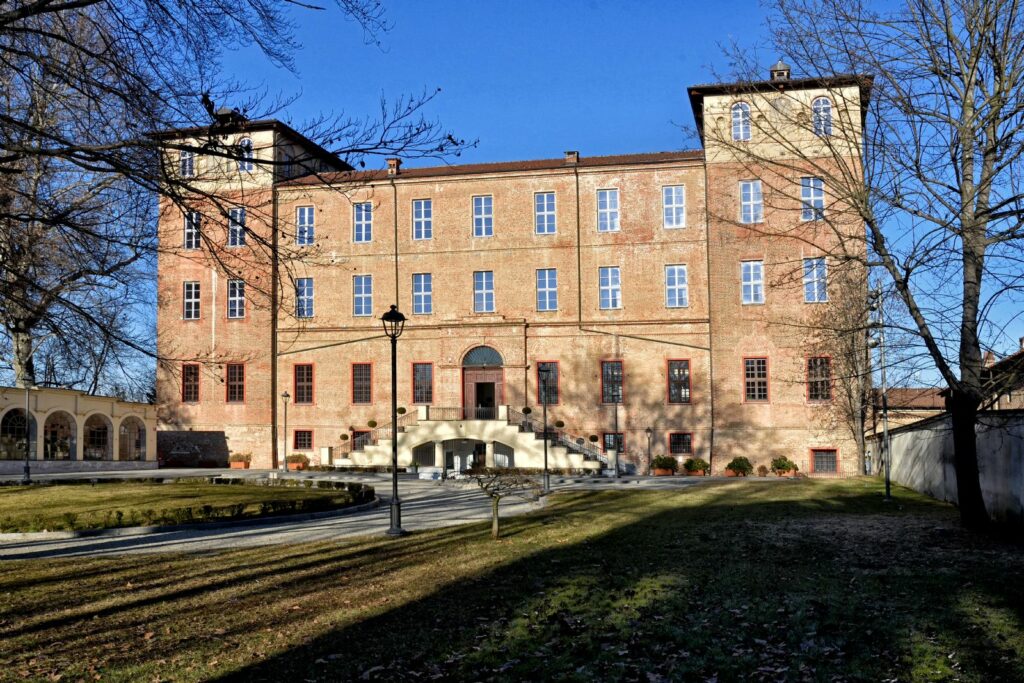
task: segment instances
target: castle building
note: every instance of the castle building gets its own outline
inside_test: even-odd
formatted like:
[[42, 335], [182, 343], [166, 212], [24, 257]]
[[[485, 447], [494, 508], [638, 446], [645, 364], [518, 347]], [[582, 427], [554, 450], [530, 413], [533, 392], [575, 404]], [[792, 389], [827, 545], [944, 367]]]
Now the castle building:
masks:
[[[648, 454], [707, 459], [717, 474], [736, 456], [747, 456], [755, 466], [785, 455], [811, 476], [859, 473], [857, 442], [838, 414], [835, 354], [809, 332], [837, 308], [863, 307], [865, 278], [841, 289], [833, 285], [836, 245], [846, 238], [863, 250], [863, 229], [856, 220], [845, 220], [822, 180], [794, 160], [781, 175], [775, 162], [796, 149], [826, 158], [842, 140], [855, 167], [868, 81], [857, 76], [796, 80], [778, 63], [769, 80], [688, 88], [703, 150], [605, 156], [569, 152], [552, 159], [405, 169], [395, 158], [381, 171], [355, 170], [279, 121], [226, 118], [211, 128], [166, 132], [167, 158], [195, 190], [193, 197], [162, 204], [159, 232], [158, 391], [162, 430], [223, 432], [233, 453], [252, 453], [254, 466], [276, 466], [283, 454], [303, 453], [322, 463], [384, 464], [391, 453], [391, 348], [379, 318], [393, 304], [408, 318], [397, 346], [400, 463], [462, 468], [475, 463], [540, 468], [543, 449], [542, 406], [547, 402], [549, 465], [582, 470], [632, 463], [646, 472]], [[211, 137], [240, 154], [195, 153]]]

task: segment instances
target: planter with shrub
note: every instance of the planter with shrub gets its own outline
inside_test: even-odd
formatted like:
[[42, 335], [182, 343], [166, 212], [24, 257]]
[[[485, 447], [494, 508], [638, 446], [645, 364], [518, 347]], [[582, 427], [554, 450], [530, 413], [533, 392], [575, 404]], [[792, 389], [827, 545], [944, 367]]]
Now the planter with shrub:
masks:
[[798, 470], [798, 466], [792, 461], [784, 456], [776, 458], [771, 461], [771, 471], [777, 475], [775, 476], [793, 476]]
[[292, 454], [287, 456], [286, 460], [289, 466], [296, 470], [306, 470], [308, 467], [310, 462], [308, 456], [301, 454]]
[[710, 466], [707, 462], [700, 458], [689, 458], [682, 464], [688, 476], [705, 476], [710, 467]]
[[675, 474], [678, 468], [678, 462], [676, 458], [670, 456], [658, 455], [653, 458], [651, 465], [654, 476], [671, 476]]
[[769, 471], [768, 467], [762, 464], [757, 467], [757, 475], [760, 477], [767, 477]]
[[735, 477], [745, 477], [750, 475], [753, 471], [753, 467], [748, 458], [740, 456], [733, 459], [726, 467], [726, 476]]
[[249, 469], [252, 457], [251, 453], [233, 453], [228, 457], [230, 469]]

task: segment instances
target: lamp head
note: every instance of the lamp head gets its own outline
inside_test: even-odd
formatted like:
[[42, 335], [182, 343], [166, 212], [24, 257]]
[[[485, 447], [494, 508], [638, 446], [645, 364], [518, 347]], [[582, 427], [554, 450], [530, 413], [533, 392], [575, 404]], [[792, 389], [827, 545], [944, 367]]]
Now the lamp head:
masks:
[[645, 433], [648, 438], [652, 438], [651, 437], [653, 433], [653, 430], [650, 426], [645, 429]]
[[402, 334], [406, 317], [397, 309], [396, 305], [391, 305], [390, 308], [381, 318], [385, 333], [389, 338], [396, 339]]
[[281, 397], [285, 404], [287, 404], [290, 399], [290, 395], [288, 391], [284, 391], [281, 395]]

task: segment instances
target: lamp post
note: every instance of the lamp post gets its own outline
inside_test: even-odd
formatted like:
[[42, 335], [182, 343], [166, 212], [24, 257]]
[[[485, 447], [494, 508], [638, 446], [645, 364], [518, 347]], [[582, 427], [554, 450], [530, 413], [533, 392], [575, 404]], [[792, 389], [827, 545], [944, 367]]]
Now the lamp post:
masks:
[[652, 456], [652, 441], [653, 431], [651, 427], [648, 427], [644, 430], [647, 437], [647, 475], [650, 475], [651, 470]]
[[392, 446], [392, 493], [390, 509], [390, 527], [385, 534], [396, 537], [404, 535], [405, 531], [401, 528], [401, 505], [398, 492], [397, 457], [397, 340], [402, 333], [406, 319], [404, 315], [399, 312], [396, 305], [391, 305], [389, 310], [382, 315], [381, 319], [385, 333], [391, 340], [391, 394], [392, 432], [391, 436]]
[[31, 427], [29, 382], [25, 381], [25, 458], [23, 470], [23, 477], [21, 482], [24, 486], [31, 484], [30, 465], [29, 455], [30, 449], [30, 431]]
[[543, 494], [550, 494], [550, 477], [548, 469], [548, 428], [547, 423], [548, 387], [552, 372], [550, 366], [546, 364], [540, 364], [538, 367], [538, 373], [541, 385], [542, 417], [544, 434], [543, 443], [544, 450], [543, 473]]
[[883, 435], [881, 447], [884, 468], [885, 502], [891, 502], [891, 446], [888, 427], [888, 412], [885, 344], [885, 332], [884, 313], [882, 307], [882, 289], [878, 286], [869, 293], [869, 310], [877, 313], [876, 317], [869, 322], [869, 329], [877, 329], [877, 336], [869, 336], [868, 349], [876, 347], [879, 349], [879, 357], [881, 388], [882, 418]]
[[286, 391], [281, 394], [284, 409], [283, 418], [283, 444], [282, 459], [284, 472], [288, 472], [287, 453], [287, 444], [288, 440], [287, 425], [287, 407], [290, 397], [289, 393]]

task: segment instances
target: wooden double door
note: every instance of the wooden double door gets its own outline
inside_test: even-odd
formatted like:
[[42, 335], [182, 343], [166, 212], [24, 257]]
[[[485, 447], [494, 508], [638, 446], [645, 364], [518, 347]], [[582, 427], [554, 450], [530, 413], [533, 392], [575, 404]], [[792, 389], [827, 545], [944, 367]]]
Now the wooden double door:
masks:
[[497, 406], [503, 404], [504, 400], [503, 368], [465, 367], [463, 371], [463, 419], [497, 419]]

